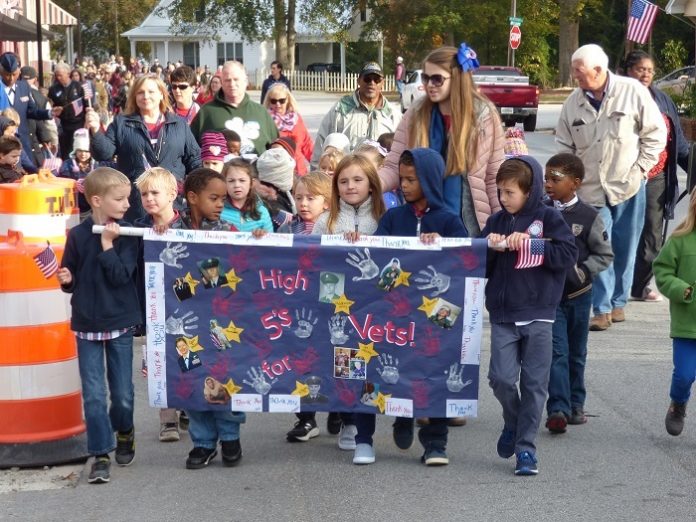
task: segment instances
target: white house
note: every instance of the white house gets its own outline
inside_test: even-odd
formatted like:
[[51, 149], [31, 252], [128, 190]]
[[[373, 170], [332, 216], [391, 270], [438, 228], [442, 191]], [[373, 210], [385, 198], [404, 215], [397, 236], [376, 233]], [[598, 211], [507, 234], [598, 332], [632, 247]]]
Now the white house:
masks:
[[[131, 56], [136, 56], [135, 49], [136, 42], [150, 42], [152, 46], [152, 61], [155, 57], [162, 63], [181, 61], [186, 64], [194, 67], [207, 65], [213, 69], [228, 60], [234, 59], [244, 63], [247, 71], [268, 70], [270, 64], [275, 58], [275, 43], [271, 40], [256, 42], [244, 41], [241, 35], [232, 28], [228, 28], [214, 38], [202, 24], [192, 24], [186, 34], [172, 34], [171, 22], [163, 10], [175, 0], [161, 0], [157, 6], [141, 25], [121, 34], [129, 39], [131, 47]], [[334, 42], [324, 36], [310, 33], [302, 28], [298, 28], [295, 67], [286, 64], [286, 69], [296, 69], [304, 70], [311, 63], [338, 63], [345, 64], [345, 51], [342, 43], [338, 55], [334, 57]], [[349, 32], [351, 41], [358, 41], [364, 22], [368, 20], [369, 10], [356, 13], [354, 24]], [[380, 63], [382, 53], [380, 45]]]

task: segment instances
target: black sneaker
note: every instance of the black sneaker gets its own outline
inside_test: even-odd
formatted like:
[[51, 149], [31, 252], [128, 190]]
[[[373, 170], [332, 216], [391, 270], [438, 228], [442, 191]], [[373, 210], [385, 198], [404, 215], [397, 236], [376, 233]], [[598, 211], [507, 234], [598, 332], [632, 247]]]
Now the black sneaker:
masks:
[[200, 447], [194, 447], [190, 453], [186, 461], [186, 469], [200, 469], [206, 467], [217, 454], [217, 450]]
[[134, 428], [132, 428], [128, 433], [117, 433], [117, 445], [115, 453], [115, 462], [121, 466], [129, 466], [134, 461], [135, 453]]
[[91, 467], [91, 470], [87, 480], [91, 484], [95, 484], [108, 483], [110, 480], [110, 460], [108, 456], [99, 456], [101, 457], [96, 457]]
[[399, 418], [397, 417], [393, 425], [393, 438], [396, 445], [399, 449], [408, 450], [413, 445], [414, 437], [414, 419], [408, 418]]
[[186, 413], [186, 412], [182, 410], [182, 411], [179, 412], [179, 429], [182, 431], [187, 431], [189, 427], [189, 418]]
[[334, 412], [329, 412], [327, 419], [327, 432], [332, 435], [337, 435], [340, 431], [342, 423], [340, 413]]
[[315, 419], [304, 421], [304, 422], [300, 420], [295, 423], [294, 428], [289, 431], [286, 436], [288, 442], [305, 442], [310, 440], [310, 439], [318, 436], [320, 432], [317, 426]]
[[444, 449], [431, 448], [426, 449], [422, 457], [421, 458], [421, 462], [428, 466], [444, 466], [449, 464], [449, 460], [446, 453]]
[[231, 441], [221, 441], [221, 449], [223, 465], [229, 467], [236, 466], [242, 458], [242, 452], [241, 447], [239, 439]]
[[686, 403], [680, 404], [673, 401], [672, 400], [665, 418], [665, 426], [668, 433], [673, 436], [677, 436], [682, 433], [684, 426], [684, 419], [686, 415]]

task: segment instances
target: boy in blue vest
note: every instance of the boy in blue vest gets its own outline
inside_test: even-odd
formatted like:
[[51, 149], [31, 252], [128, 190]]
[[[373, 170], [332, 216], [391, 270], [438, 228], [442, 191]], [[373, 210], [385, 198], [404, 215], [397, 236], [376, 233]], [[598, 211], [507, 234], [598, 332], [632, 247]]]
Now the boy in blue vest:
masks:
[[503, 410], [504, 426], [497, 445], [498, 454], [504, 459], [517, 455], [515, 475], [534, 475], [538, 473], [535, 442], [547, 394], [552, 352], [552, 327], [561, 298], [567, 270], [576, 264], [577, 250], [572, 232], [559, 212], [543, 203], [543, 169], [530, 155], [504, 161], [496, 176], [501, 210], [489, 218], [481, 234], [492, 245], [487, 262], [486, 306], [489, 312], [491, 327], [491, 347], [489, 383]]
[[[134, 391], [132, 379], [133, 330], [142, 320], [136, 284], [139, 244], [138, 237], [119, 236], [120, 226], [130, 226], [122, 220], [129, 207], [130, 181], [119, 171], [106, 167], [99, 167], [86, 176], [84, 183], [84, 193], [93, 214], [69, 232], [61, 267], [56, 274], [63, 291], [72, 294], [71, 302], [72, 308], [71, 327], [77, 338], [78, 358], [87, 431], [88, 452], [95, 457], [88, 479], [89, 483], [105, 483], [110, 481], [110, 452], [115, 449], [115, 461], [123, 467], [133, 463], [135, 453], [134, 428]], [[101, 235], [91, 233], [94, 224], [106, 226]], [[107, 380], [112, 404], [107, 408]]]
[[[441, 154], [429, 148], [417, 148], [403, 152], [399, 161], [400, 187], [406, 204], [390, 209], [381, 219], [374, 235], [397, 236], [419, 236], [423, 242], [428, 243], [439, 237], [467, 237], [468, 233], [460, 217], [449, 212], [445, 206], [443, 194], [443, 184], [445, 165]], [[425, 450], [420, 460], [427, 466], [441, 466], [449, 463], [446, 451], [448, 432], [448, 418], [430, 418], [429, 423], [420, 429], [418, 437]], [[375, 460], [375, 453], [373, 447], [376, 415], [357, 413], [355, 416], [357, 431], [353, 464], [372, 464]], [[409, 449], [413, 442], [413, 418], [396, 418], [393, 427], [393, 435], [396, 445], [402, 449]]]
[[545, 176], [545, 190], [555, 208], [559, 210], [573, 233], [578, 251], [577, 263], [567, 271], [562, 300], [556, 312], [556, 319], [553, 325], [553, 354], [549, 382], [546, 427], [554, 434], [564, 433], [568, 424], [575, 425], [584, 424], [587, 420], [584, 411], [586, 392], [584, 380], [589, 322], [592, 304], [592, 281], [595, 276], [610, 265], [613, 259], [613, 251], [603, 222], [597, 210], [581, 201], [576, 193], [584, 178], [584, 166], [581, 159], [570, 153], [562, 153], [554, 156], [547, 162]]

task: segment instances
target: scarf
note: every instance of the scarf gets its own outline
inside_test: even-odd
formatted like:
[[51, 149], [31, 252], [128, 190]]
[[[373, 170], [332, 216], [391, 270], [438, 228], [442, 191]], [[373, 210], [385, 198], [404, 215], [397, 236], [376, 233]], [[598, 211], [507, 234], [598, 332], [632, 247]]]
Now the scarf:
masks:
[[298, 121], [299, 115], [294, 112], [288, 112], [282, 115], [275, 111], [270, 111], [270, 114], [275, 124], [279, 131], [292, 131], [296, 125]]
[[[429, 148], [434, 150], [440, 153], [445, 161], [447, 157], [448, 138], [442, 115], [437, 104], [432, 109], [429, 132]], [[445, 176], [443, 184], [443, 192], [445, 207], [449, 212], [458, 216], [462, 216], [462, 179], [461, 175]]]

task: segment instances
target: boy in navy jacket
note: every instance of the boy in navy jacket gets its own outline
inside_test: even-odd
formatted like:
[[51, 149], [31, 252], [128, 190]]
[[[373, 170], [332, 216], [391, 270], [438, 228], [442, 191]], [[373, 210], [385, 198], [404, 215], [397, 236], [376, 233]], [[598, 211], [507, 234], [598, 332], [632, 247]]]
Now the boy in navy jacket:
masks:
[[[400, 185], [406, 204], [389, 210], [380, 220], [375, 235], [398, 236], [420, 236], [423, 242], [431, 242], [438, 237], [467, 237], [468, 233], [460, 217], [446, 210], [442, 193], [445, 165], [441, 155], [430, 148], [418, 148], [404, 151], [399, 160]], [[430, 418], [428, 424], [422, 427], [419, 433], [419, 439], [424, 448], [424, 453], [421, 459], [423, 463], [429, 466], [445, 465], [449, 463], [446, 453], [448, 430], [447, 418]], [[375, 430], [375, 414], [356, 414], [356, 424], [358, 432], [355, 439], [356, 447], [353, 463], [358, 464], [369, 464], [375, 461], [372, 436]], [[394, 425], [394, 441], [402, 449], [408, 449], [413, 441], [413, 418], [396, 418]]]
[[[88, 483], [102, 483], [110, 481], [110, 461], [108, 453], [116, 448], [115, 461], [124, 467], [131, 464], [135, 455], [133, 416], [134, 408], [134, 392], [132, 378], [133, 328], [141, 322], [140, 304], [136, 288], [139, 242], [138, 238], [119, 235], [119, 226], [129, 226], [122, 219], [129, 207], [130, 182], [126, 176], [113, 168], [101, 167], [89, 173], [84, 182], [85, 195], [93, 214], [69, 232], [61, 267], [56, 274], [63, 291], [72, 294], [71, 303], [72, 307], [71, 328], [76, 335], [89, 453], [95, 456], [88, 479]], [[106, 226], [101, 235], [91, 233], [93, 224]], [[112, 405], [107, 409], [107, 380]], [[108, 372], [105, 377], [104, 364], [105, 358]], [[114, 441], [114, 430], [119, 433]]]
[[504, 161], [496, 176], [502, 210], [490, 217], [481, 235], [488, 238], [493, 250], [489, 251], [487, 270], [486, 302], [491, 324], [491, 354], [488, 381], [503, 409], [504, 427], [497, 445], [498, 454], [504, 459], [517, 454], [515, 475], [534, 475], [538, 473], [535, 441], [546, 398], [552, 354], [552, 326], [562, 294], [567, 271], [575, 265], [578, 251], [572, 233], [559, 211], [543, 203], [543, 170], [537, 161], [527, 155]]

